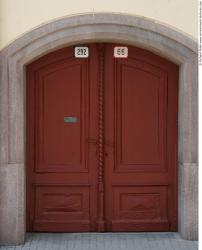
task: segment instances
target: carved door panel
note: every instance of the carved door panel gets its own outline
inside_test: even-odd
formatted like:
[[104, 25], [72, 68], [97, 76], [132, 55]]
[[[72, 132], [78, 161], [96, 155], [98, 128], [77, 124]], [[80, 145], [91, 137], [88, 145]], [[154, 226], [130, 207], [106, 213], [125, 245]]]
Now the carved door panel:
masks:
[[97, 199], [97, 170], [96, 141], [92, 140], [97, 136], [97, 100], [97, 85], [91, 83], [98, 82], [97, 75], [97, 69], [98, 65], [95, 46], [91, 45], [91, 60], [74, 58], [74, 47], [62, 49], [44, 56], [27, 67], [27, 122], [28, 126], [27, 159], [28, 164], [27, 185], [28, 189], [27, 196], [27, 226], [29, 231], [51, 231], [55, 232], [82, 231], [95, 231], [95, 225], [97, 213], [97, 207], [95, 202]]
[[108, 154], [105, 158], [105, 209], [106, 227], [108, 231], [175, 231], [177, 227], [177, 129], [178, 85], [178, 67], [164, 59], [147, 51], [133, 47], [128, 48], [129, 54], [128, 58], [113, 58], [113, 49], [115, 45], [111, 44], [106, 47], [105, 56], [105, 150]]

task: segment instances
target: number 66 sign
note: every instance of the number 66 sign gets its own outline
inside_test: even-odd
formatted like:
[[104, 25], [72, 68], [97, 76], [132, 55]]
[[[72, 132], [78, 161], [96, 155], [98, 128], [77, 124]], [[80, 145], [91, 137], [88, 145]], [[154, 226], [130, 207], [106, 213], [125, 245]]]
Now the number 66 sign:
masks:
[[114, 47], [114, 57], [117, 58], [127, 58], [128, 56], [128, 47]]

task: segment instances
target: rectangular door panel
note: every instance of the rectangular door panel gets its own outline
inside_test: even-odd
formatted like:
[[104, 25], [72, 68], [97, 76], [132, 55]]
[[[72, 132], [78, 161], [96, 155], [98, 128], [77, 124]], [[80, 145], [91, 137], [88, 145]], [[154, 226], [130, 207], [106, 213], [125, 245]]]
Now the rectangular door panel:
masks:
[[133, 231], [156, 230], [168, 230], [169, 226], [167, 206], [167, 187], [163, 186], [126, 186], [113, 186], [114, 200], [114, 219], [112, 222], [112, 230], [119, 231], [131, 231], [131, 228]]
[[76, 187], [70, 186], [46, 185], [44, 186], [36, 186], [35, 189], [36, 194], [35, 213], [36, 213], [35, 218], [34, 224], [33, 226], [34, 230], [44, 231], [50, 227], [54, 228], [55, 224], [57, 225], [55, 231], [71, 231], [74, 224], [74, 230], [79, 230], [84, 229], [88, 231], [90, 230], [90, 217], [89, 210], [90, 212], [89, 203], [89, 187], [84, 186]]
[[117, 121], [116, 119], [116, 128], [115, 132], [116, 136], [116, 153], [115, 171], [127, 172], [146, 171], [150, 172], [157, 171], [165, 171], [166, 165], [165, 157], [166, 145], [165, 141], [166, 125], [167, 75], [161, 72], [150, 65], [143, 64], [138, 61], [128, 59], [126, 62], [117, 62], [115, 68], [116, 73], [115, 96], [116, 99], [115, 104]]
[[36, 120], [39, 121], [36, 139], [36, 144], [39, 145], [36, 152], [36, 158], [37, 162], [36, 167], [36, 171], [43, 172], [53, 171], [56, 172], [61, 171], [74, 172], [87, 171], [87, 161], [85, 163], [87, 147], [85, 139], [88, 135], [88, 115], [85, 106], [87, 103], [87, 95], [89, 86], [86, 80], [86, 74], [87, 72], [86, 65], [81, 62], [72, 61], [61, 64], [55, 65], [52, 67], [48, 66], [48, 68], [40, 70], [37, 74], [39, 79], [36, 86], [36, 91], [39, 95], [36, 95], [36, 101], [38, 104], [38, 112], [36, 112]]

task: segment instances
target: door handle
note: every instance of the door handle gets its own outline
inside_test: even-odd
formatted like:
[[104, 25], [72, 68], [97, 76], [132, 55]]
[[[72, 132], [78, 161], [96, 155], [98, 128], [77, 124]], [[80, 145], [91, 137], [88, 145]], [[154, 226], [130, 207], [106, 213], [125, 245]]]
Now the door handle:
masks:
[[[97, 146], [98, 144], [98, 139], [92, 138], [88, 138], [87, 141], [88, 143], [93, 144]], [[105, 142], [104, 143], [104, 148], [107, 147], [114, 147], [114, 144], [108, 141], [107, 141]], [[108, 157], [108, 153], [105, 149], [104, 151], [104, 156], [107, 157]], [[96, 153], [95, 151], [97, 157], [98, 153], [98, 150], [96, 147]]]
[[[98, 143], [98, 139], [92, 138], [88, 138], [87, 141], [88, 143], [95, 144], [97, 145]], [[110, 140], [105, 140], [104, 142], [104, 146], [114, 147], [114, 143], [109, 141]]]

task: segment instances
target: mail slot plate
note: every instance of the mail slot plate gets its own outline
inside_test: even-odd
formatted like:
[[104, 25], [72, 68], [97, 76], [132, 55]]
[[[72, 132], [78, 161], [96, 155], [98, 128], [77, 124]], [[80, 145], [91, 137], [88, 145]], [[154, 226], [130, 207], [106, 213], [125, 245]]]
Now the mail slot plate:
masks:
[[77, 121], [77, 117], [64, 117], [64, 123], [76, 123]]

